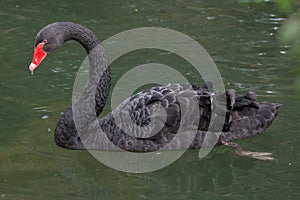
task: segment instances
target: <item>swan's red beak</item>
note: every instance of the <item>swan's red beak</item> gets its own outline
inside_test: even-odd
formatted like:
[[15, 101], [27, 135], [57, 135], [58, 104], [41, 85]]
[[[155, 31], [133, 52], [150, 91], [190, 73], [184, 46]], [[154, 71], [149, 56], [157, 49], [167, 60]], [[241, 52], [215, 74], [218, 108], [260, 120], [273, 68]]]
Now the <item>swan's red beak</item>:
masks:
[[47, 55], [47, 54], [43, 49], [43, 47], [46, 42], [47, 41], [44, 41], [40, 43], [35, 47], [34, 52], [33, 58], [31, 64], [29, 65], [29, 69], [33, 74], [33, 72], [39, 65]]

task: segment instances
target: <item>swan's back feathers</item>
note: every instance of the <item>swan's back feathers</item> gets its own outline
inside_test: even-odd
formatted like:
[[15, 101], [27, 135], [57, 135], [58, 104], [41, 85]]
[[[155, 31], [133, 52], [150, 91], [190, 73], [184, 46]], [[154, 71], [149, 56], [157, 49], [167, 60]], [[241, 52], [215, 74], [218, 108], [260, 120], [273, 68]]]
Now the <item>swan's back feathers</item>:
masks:
[[[211, 86], [206, 85], [201, 87], [185, 84], [168, 84], [144, 90], [130, 97], [114, 111], [114, 118], [119, 118], [115, 121], [120, 122], [118, 131], [125, 135], [125, 138], [132, 141], [132, 146], [123, 146], [124, 150], [135, 151], [154, 151], [169, 143], [177, 133], [179, 128], [186, 127], [186, 129], [199, 129], [194, 142], [189, 148], [195, 148], [200, 147], [209, 127], [211, 119], [211, 109], [212, 105], [211, 100], [213, 95], [217, 95], [210, 90]], [[224, 141], [230, 141], [256, 135], [262, 133], [272, 122], [277, 115], [280, 104], [257, 103], [255, 92], [249, 92], [245, 95], [241, 96], [236, 96], [234, 89], [226, 90], [227, 109], [226, 112], [226, 118], [222, 132], [218, 142], [219, 145]], [[185, 116], [182, 110], [187, 110], [190, 112], [198, 108], [198, 116], [189, 117]], [[141, 140], [149, 146], [146, 148], [139, 146]], [[180, 149], [182, 146], [181, 141], [178, 141], [178, 146], [173, 148]], [[192, 101], [196, 99], [197, 103], [197, 108], [192, 106], [196, 105]], [[114, 143], [120, 145], [120, 141], [114, 139]]]
[[191, 104], [192, 99], [196, 99], [198, 95], [191, 85], [185, 84], [166, 84], [168, 85], [158, 86], [144, 90], [127, 99], [111, 113], [117, 118], [116, 121], [121, 122], [120, 128], [125, 132], [138, 138], [146, 138], [154, 140], [162, 134], [168, 133], [169, 134], [175, 134], [181, 123], [183, 123], [181, 115], [185, 113], [181, 111], [185, 108], [185, 110], [193, 109], [193, 106], [198, 106], [198, 103]]
[[[157, 118], [161, 120], [165, 121], [166, 125], [172, 127], [177, 126], [180, 121], [180, 115], [181, 117], [183, 107], [187, 106], [187, 107], [191, 106], [190, 100], [198, 97], [197, 91], [193, 90], [192, 86], [187, 84], [168, 84], [161, 86], [157, 86], [150, 89], [144, 90], [132, 96], [129, 101], [132, 108], [131, 109], [135, 112], [131, 112], [131, 118], [138, 120], [137, 123], [142, 126], [147, 125], [151, 122], [151, 118]], [[183, 101], [181, 104], [180, 100]]]

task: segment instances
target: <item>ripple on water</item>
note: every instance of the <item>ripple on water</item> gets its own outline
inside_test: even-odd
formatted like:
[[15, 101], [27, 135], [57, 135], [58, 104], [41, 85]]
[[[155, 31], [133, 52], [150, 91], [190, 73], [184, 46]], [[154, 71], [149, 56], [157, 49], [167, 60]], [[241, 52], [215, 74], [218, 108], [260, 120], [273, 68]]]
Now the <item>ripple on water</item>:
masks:
[[50, 106], [43, 106], [39, 107], [36, 107], [32, 109], [35, 110], [37, 112], [48, 112], [49, 113], [53, 111], [49, 110]]
[[64, 68], [60, 67], [56, 67], [50, 70], [55, 73], [60, 73], [65, 71]]
[[48, 119], [50, 118], [49, 113], [51, 113], [54, 111], [50, 109], [50, 106], [43, 106], [41, 107], [37, 107], [33, 108], [33, 110], [41, 115], [41, 119]]
[[255, 22], [262, 24], [274, 24], [278, 25], [276, 24], [281, 24], [283, 20], [284, 21], [287, 19], [285, 18], [258, 18], [260, 19], [255, 19]]

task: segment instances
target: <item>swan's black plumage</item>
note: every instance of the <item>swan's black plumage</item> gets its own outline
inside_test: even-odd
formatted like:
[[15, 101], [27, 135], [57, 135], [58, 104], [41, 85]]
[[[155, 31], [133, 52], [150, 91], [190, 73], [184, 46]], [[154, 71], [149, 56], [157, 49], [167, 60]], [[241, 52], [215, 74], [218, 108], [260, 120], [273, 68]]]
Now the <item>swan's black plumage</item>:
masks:
[[[96, 94], [93, 98], [94, 103], [92, 108], [86, 108], [80, 112], [78, 118], [87, 124], [94, 123], [95, 125], [88, 128], [81, 126], [81, 132], [87, 132], [90, 134], [78, 134], [75, 126], [73, 113], [74, 105], [68, 108], [61, 117], [57, 125], [54, 136], [56, 144], [64, 148], [77, 149], [92, 149], [115, 150], [108, 145], [100, 138], [101, 133], [97, 128], [101, 127], [107, 138], [115, 145], [124, 150], [138, 152], [147, 152], [157, 150], [165, 146], [173, 139], [173, 143], [166, 149], [181, 149], [186, 145], [184, 140], [190, 136], [174, 138], [182, 124], [187, 124], [188, 127], [196, 126], [197, 134], [192, 136], [194, 139], [188, 148], [200, 148], [204, 138], [208, 133], [212, 114], [213, 96], [221, 95], [213, 92], [210, 86], [206, 86], [200, 87], [187, 84], [168, 84], [150, 88], [133, 95], [127, 99], [113, 111], [95, 123], [89, 112], [94, 112], [97, 116], [101, 113], [106, 101], [109, 92], [110, 82], [110, 74], [104, 51], [97, 37], [89, 30], [80, 25], [68, 22], [58, 22], [49, 25], [44, 28], [37, 34], [36, 41], [36, 45], [42, 41], [48, 40], [43, 49], [48, 52], [53, 51], [62, 45], [66, 40], [75, 40], [82, 44], [88, 53], [90, 64], [90, 79], [96, 79], [98, 83], [96, 90]], [[241, 96], [236, 96], [235, 91], [232, 89], [226, 91], [226, 102], [225, 122], [219, 138], [217, 144], [248, 137], [260, 134], [268, 128], [277, 115], [280, 104], [272, 103], [261, 103], [257, 102], [255, 94], [251, 92]], [[199, 115], [189, 118], [182, 113], [182, 107], [188, 110], [198, 110]], [[85, 94], [87, 97], [94, 86], [91, 81], [91, 85], [87, 84], [81, 97], [81, 101], [85, 101]], [[160, 127], [159, 131], [152, 131], [156, 125]], [[197, 101], [196, 107], [191, 101], [193, 99]], [[116, 121], [121, 120], [122, 124], [116, 125]], [[129, 122], [133, 122], [138, 126], [131, 126]], [[124, 112], [129, 114], [126, 119]], [[154, 122], [155, 126], [148, 126]], [[95, 73], [98, 69], [102, 72]]]

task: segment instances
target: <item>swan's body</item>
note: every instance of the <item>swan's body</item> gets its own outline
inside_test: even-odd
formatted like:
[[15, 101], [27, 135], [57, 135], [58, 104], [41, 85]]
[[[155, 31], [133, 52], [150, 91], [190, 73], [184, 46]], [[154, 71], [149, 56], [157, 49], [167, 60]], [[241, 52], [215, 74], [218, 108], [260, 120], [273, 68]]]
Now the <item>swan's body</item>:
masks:
[[[116, 108], [113, 112], [98, 120], [98, 124], [111, 142], [120, 148], [128, 151], [141, 152], [146, 152], [158, 150], [167, 145], [174, 137], [177, 133], [181, 124], [186, 123], [197, 124], [198, 131], [193, 142], [189, 146], [189, 148], [197, 148], [201, 147], [203, 140], [207, 133], [211, 119], [212, 99], [213, 95], [219, 95], [212, 93], [211, 87], [205, 86], [201, 87], [181, 84], [165, 84], [167, 85], [158, 86], [142, 91], [130, 97], [122, 104]], [[89, 112], [95, 112], [97, 116], [101, 113], [106, 101], [109, 92], [110, 82], [110, 76], [109, 69], [102, 46], [94, 34], [89, 30], [80, 25], [67, 22], [59, 22], [48, 25], [37, 34], [36, 41], [36, 49], [40, 48], [41, 51], [50, 52], [61, 46], [66, 41], [72, 39], [81, 43], [89, 55], [90, 65], [91, 70], [90, 74], [90, 78], [96, 78], [98, 83], [94, 100], [94, 107], [85, 113], [77, 116], [86, 123], [92, 123], [92, 116], [89, 120]], [[252, 92], [242, 96], [236, 96], [234, 90], [227, 90], [226, 95], [227, 103], [225, 121], [224, 125], [216, 144], [219, 144], [260, 134], [269, 126], [277, 115], [280, 104], [264, 103], [258, 103], [254, 93]], [[101, 142], [96, 133], [89, 135], [81, 134], [78, 136], [73, 117], [73, 109], [72, 106], [65, 111], [57, 125], [55, 132], [55, 143], [61, 147], [73, 149], [98, 149], [111, 150]], [[150, 125], [154, 117], [161, 128], [159, 131], [152, 135], [143, 135], [145, 132], [133, 126], [125, 127], [126, 131], [116, 124], [115, 116], [121, 116], [124, 112], [129, 113], [129, 117], [137, 126], [148, 128], [149, 134], [152, 130]], [[199, 111], [199, 115], [193, 119], [182, 117], [182, 113], [179, 98], [184, 100], [184, 105], [189, 109]], [[185, 146], [182, 136], [181, 139], [174, 142], [168, 149], [181, 149]], [[87, 85], [82, 95], [82, 102], [85, 99], [84, 94], [88, 95], [91, 86]], [[34, 63], [29, 66], [31, 71], [35, 70], [39, 63]], [[161, 116], [157, 109], [162, 107], [165, 111]], [[198, 105], [194, 108], [195, 104], [191, 103], [191, 99], [196, 99]], [[98, 68], [101, 72], [101, 78], [97, 77], [96, 72]], [[96, 128], [92, 126], [91, 130], [97, 132]], [[122, 118], [124, 124], [126, 119]], [[83, 126], [81, 130], [85, 130]]]

